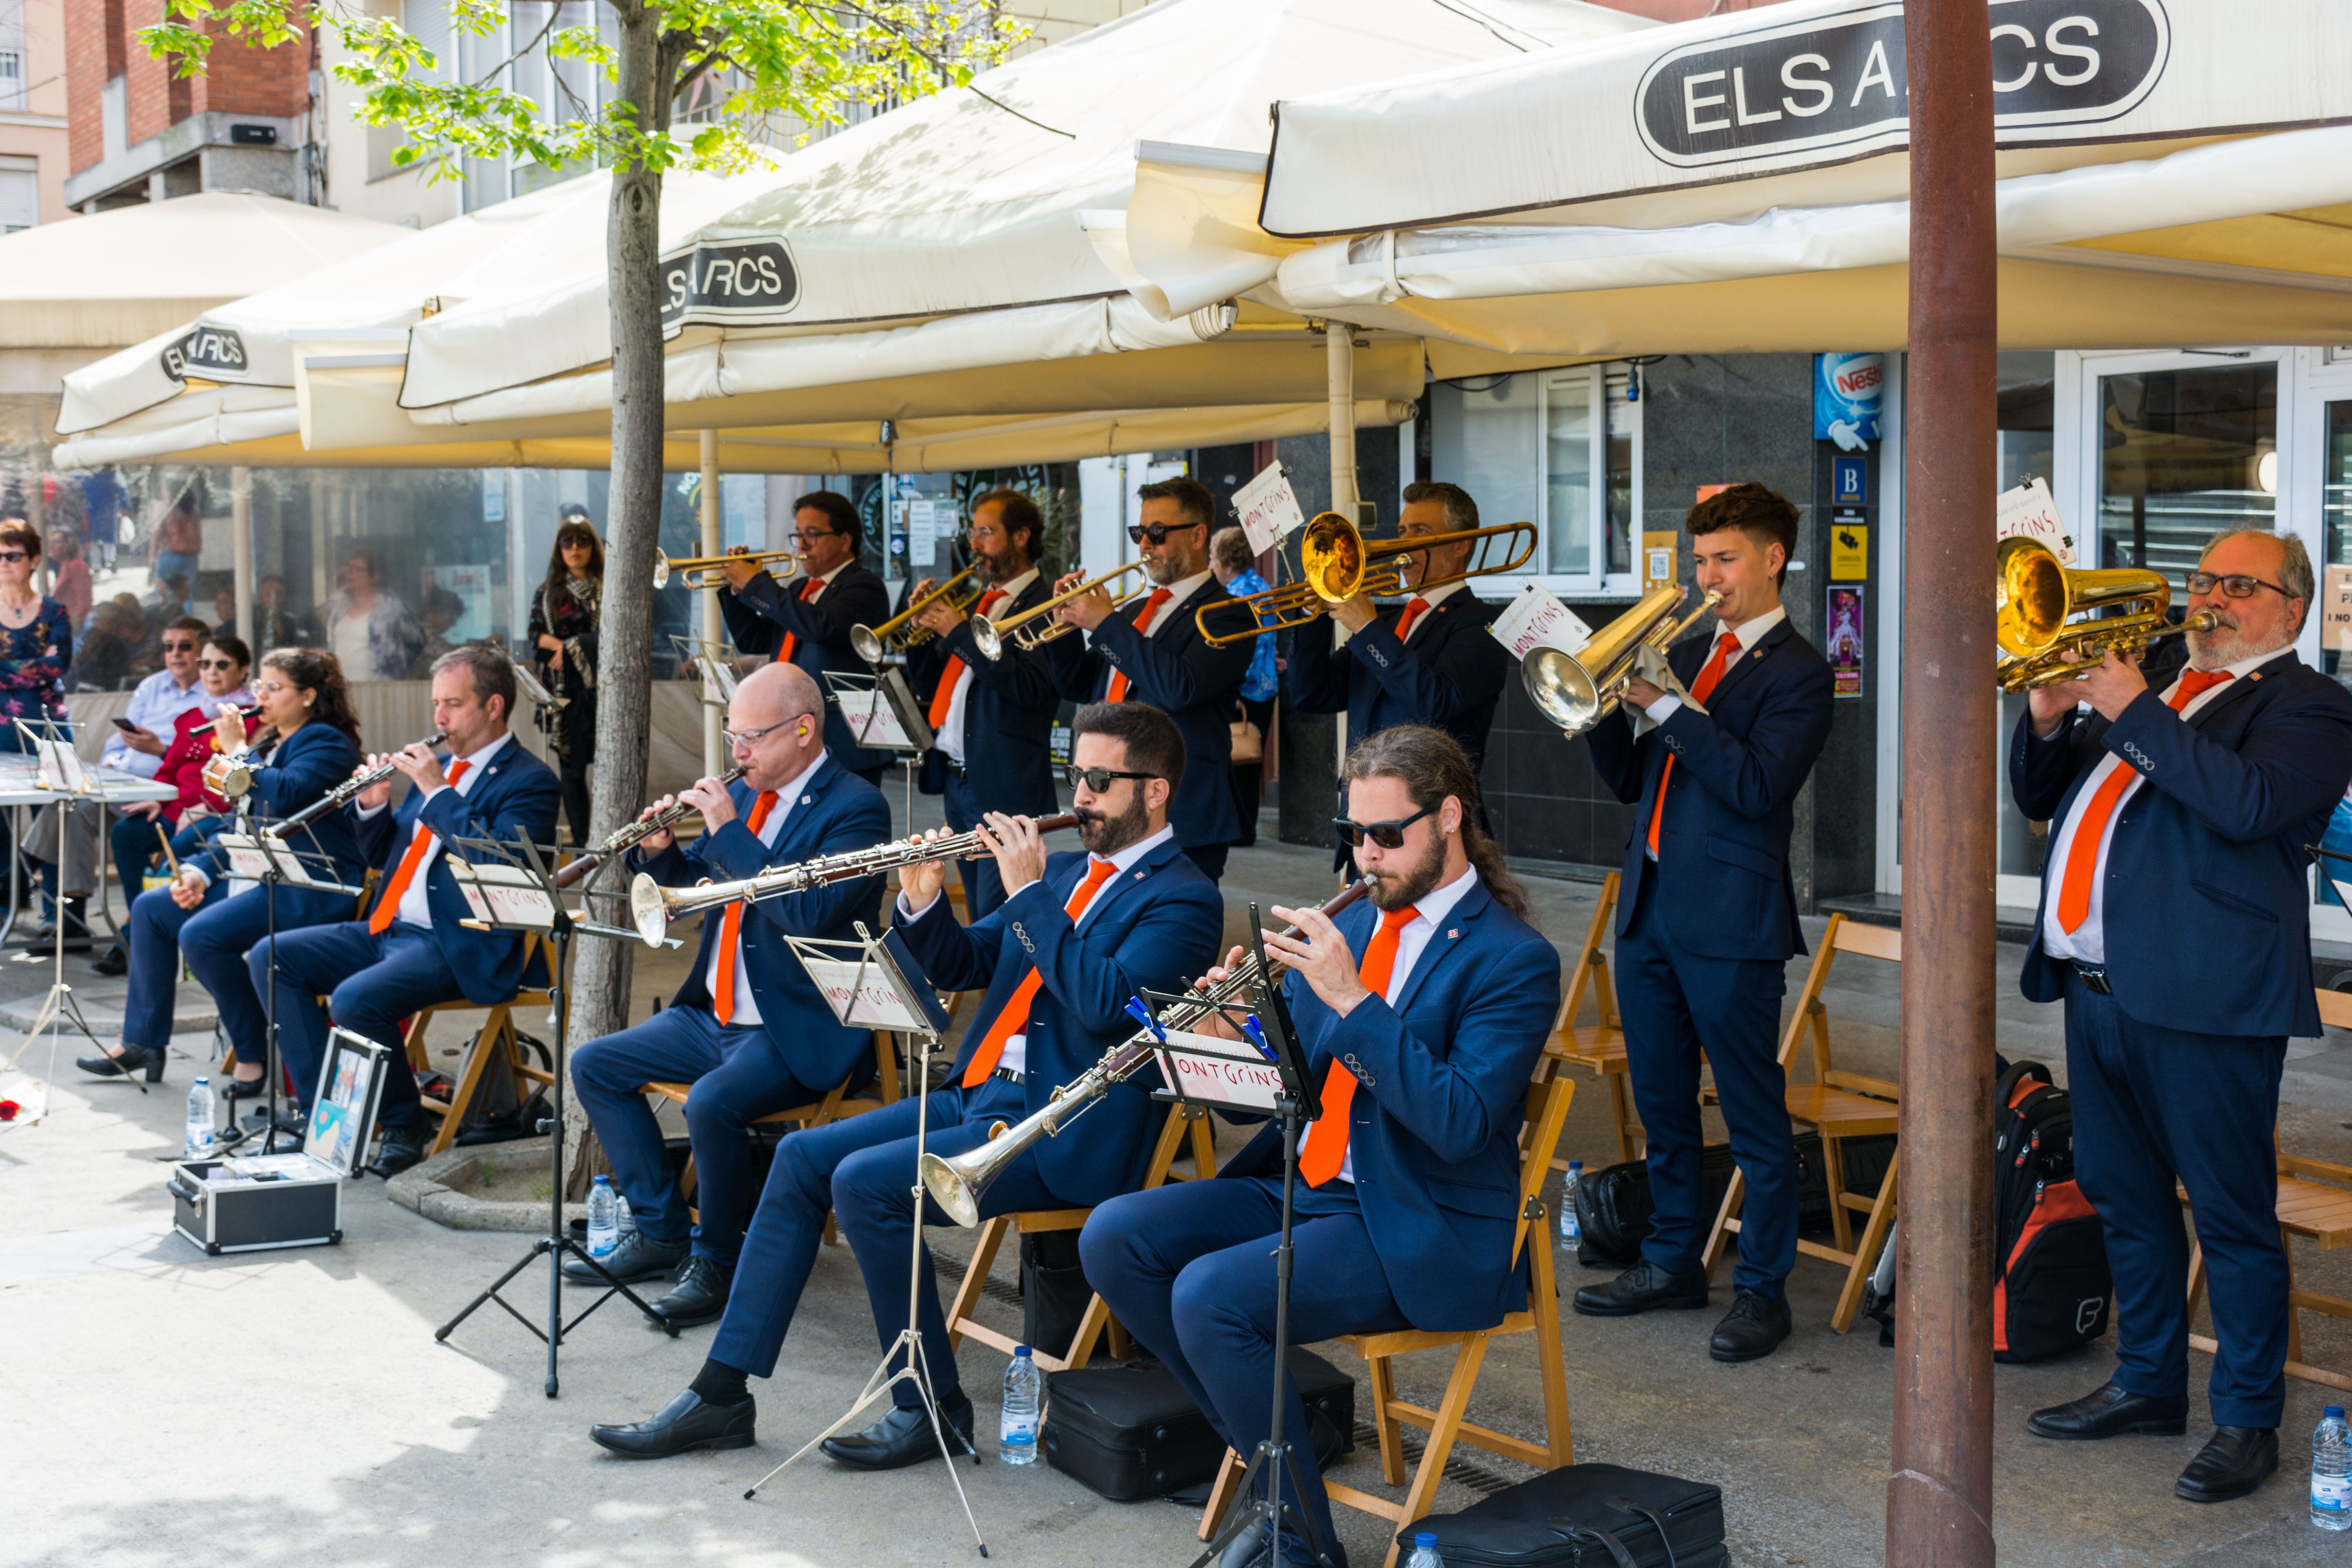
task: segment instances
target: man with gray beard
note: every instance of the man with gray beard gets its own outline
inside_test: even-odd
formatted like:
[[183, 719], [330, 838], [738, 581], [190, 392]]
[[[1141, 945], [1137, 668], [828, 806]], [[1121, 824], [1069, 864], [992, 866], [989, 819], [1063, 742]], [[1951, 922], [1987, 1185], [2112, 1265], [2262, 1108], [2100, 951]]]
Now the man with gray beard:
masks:
[[2301, 662], [2292, 647], [2314, 595], [2313, 570], [2300, 540], [2254, 530], [2217, 535], [2188, 580], [2189, 616], [2210, 610], [2218, 624], [2188, 635], [2189, 666], [2160, 690], [2111, 651], [2076, 680], [2034, 689], [2011, 747], [2010, 779], [2019, 810], [2053, 826], [2042, 904], [2021, 979], [2029, 999], [2063, 1002], [2077, 1181], [2101, 1219], [2117, 1310], [2117, 1369], [2087, 1396], [2035, 1413], [2027, 1426], [2042, 1438], [2080, 1440], [2187, 1430], [2188, 1257], [2175, 1187], [2186, 1187], [2208, 1277], [2218, 1349], [2208, 1386], [2215, 1433], [2176, 1482], [2176, 1497], [2218, 1503], [2252, 1491], [2276, 1469], [2290, 1310], [2288, 1265], [2277, 1222], [2273, 1133], [2286, 1037], [2321, 1034], [2310, 963], [2306, 855], [2352, 778], [2352, 695]]

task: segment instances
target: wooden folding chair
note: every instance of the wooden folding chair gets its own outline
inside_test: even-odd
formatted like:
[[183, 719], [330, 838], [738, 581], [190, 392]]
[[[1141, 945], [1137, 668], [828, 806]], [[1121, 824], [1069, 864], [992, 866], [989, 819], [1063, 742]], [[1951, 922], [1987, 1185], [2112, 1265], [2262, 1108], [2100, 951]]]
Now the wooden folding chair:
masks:
[[[1891, 1158], [1875, 1194], [1866, 1196], [1847, 1192], [1841, 1147], [1846, 1139], [1896, 1133], [1900, 1125], [1897, 1085], [1838, 1069], [1832, 1064], [1826, 1009], [1820, 997], [1837, 953], [1845, 952], [1900, 963], [1901, 931], [1851, 921], [1832, 913], [1777, 1058], [1786, 1070], [1801, 1041], [1810, 1047], [1813, 1081], [1788, 1084], [1785, 1092], [1790, 1117], [1799, 1129], [1812, 1128], [1821, 1136], [1830, 1196], [1833, 1244], [1799, 1238], [1799, 1253], [1845, 1266], [1846, 1276], [1831, 1324], [1840, 1333], [1849, 1331], [1894, 1216], [1897, 1188], [1897, 1160]], [[1744, 1200], [1744, 1179], [1736, 1170], [1708, 1238], [1702, 1262], [1710, 1281], [1740, 1221], [1738, 1216]], [[1850, 1209], [1867, 1215], [1858, 1238], [1848, 1216]]]
[[[441, 1118], [440, 1128], [427, 1152], [436, 1155], [451, 1146], [464, 1121], [466, 1111], [494, 1057], [511, 1073], [518, 1103], [527, 1100], [534, 1086], [552, 1087], [552, 1072], [528, 1063], [521, 1050], [513, 1015], [519, 1009], [544, 1008], [552, 1005], [549, 990], [523, 989], [508, 1000], [488, 1007], [488, 1017], [467, 1051], [456, 1085], [446, 1100], [424, 1095], [419, 1101], [426, 1111]], [[421, 1074], [432, 1066], [425, 1041], [426, 1026], [441, 1013], [478, 1010], [478, 1005], [462, 999], [421, 1008], [410, 1017], [404, 1039], [409, 1064]], [[536, 931], [525, 933], [524, 966], [527, 971], [533, 948], [542, 950], [551, 974], [555, 961], [550, 939]]]
[[[1455, 1444], [1466, 1443], [1548, 1471], [1574, 1462], [1551, 1240], [1541, 1194], [1575, 1087], [1572, 1081], [1556, 1079], [1529, 1085], [1527, 1119], [1536, 1131], [1523, 1141], [1519, 1211], [1513, 1244], [1513, 1266], [1527, 1258], [1531, 1273], [1528, 1306], [1490, 1330], [1464, 1332], [1409, 1331], [1343, 1336], [1337, 1341], [1368, 1362], [1383, 1483], [1408, 1488], [1398, 1503], [1327, 1479], [1324, 1483], [1330, 1500], [1404, 1525], [1425, 1515]], [[1466, 1407], [1490, 1342], [1499, 1336], [1531, 1332], [1535, 1337], [1546, 1426], [1544, 1442], [1517, 1438], [1465, 1420]], [[1392, 1362], [1399, 1354], [1454, 1346], [1454, 1360], [1443, 1394], [1434, 1409], [1397, 1397]], [[1211, 1539], [1237, 1490], [1246, 1466], [1228, 1449], [1198, 1530], [1201, 1540]], [[1406, 1481], [1401, 1428], [1406, 1423], [1428, 1433], [1420, 1464]], [[1391, 1539], [1382, 1568], [1394, 1568], [1400, 1549]]]
[[[946, 1317], [950, 1349], [968, 1337], [1011, 1355], [1022, 1342], [982, 1322], [973, 1317], [995, 1258], [1008, 1236], [1080, 1230], [1093, 1210], [1085, 1207], [1046, 1211], [1025, 1211], [994, 1216], [982, 1222], [965, 1275]], [[1152, 1189], [1169, 1180], [1206, 1179], [1215, 1174], [1213, 1135], [1204, 1107], [1179, 1102], [1171, 1106], [1146, 1172], [1142, 1189]], [[1033, 1345], [1032, 1358], [1046, 1371], [1076, 1370], [1087, 1364], [1097, 1339], [1108, 1330], [1114, 1359], [1123, 1359], [1128, 1352], [1125, 1334], [1098, 1293], [1092, 1296], [1069, 1348], [1058, 1357]], [[1171, 1168], [1188, 1140], [1194, 1164], [1194, 1177], [1182, 1177]]]
[[[1619, 1020], [1607, 954], [1602, 950], [1619, 897], [1620, 872], [1608, 873], [1575, 966], [1575, 978], [1564, 998], [1538, 1068], [1538, 1079], [1547, 1079], [1564, 1068], [1578, 1067], [1599, 1076], [1609, 1090], [1620, 1162], [1637, 1159], [1646, 1140], [1631, 1104], [1627, 1052]], [[1596, 1020], [1588, 1032], [1577, 1023], [1588, 991], [1594, 999]], [[1556, 1155], [1553, 1168], [1566, 1171], [1569, 1162]]]
[[[2305, 1363], [2300, 1331], [2300, 1311], [2312, 1310], [2340, 1319], [2352, 1319], [2352, 1300], [2301, 1289], [2294, 1284], [2293, 1241], [2297, 1236], [2314, 1242], [2323, 1252], [2352, 1245], [2352, 1166], [2281, 1152], [2277, 1156], [2279, 1176], [2276, 1210], [2289, 1272], [2287, 1376], [2352, 1394], [2352, 1376]], [[2322, 988], [2316, 994], [2323, 1024], [2352, 1029], [2352, 995]], [[2193, 1233], [2187, 1309], [2193, 1319], [2204, 1291], [2205, 1276], [2200, 1246], [2195, 1245]], [[2211, 1354], [2219, 1348], [2214, 1337], [2192, 1331], [2188, 1338], [2190, 1347]]]
[[[847, 1099], [848, 1076], [818, 1100], [785, 1109], [754, 1119], [753, 1125], [796, 1124], [802, 1130], [818, 1127], [896, 1102], [901, 1095], [895, 1048], [887, 1031], [872, 1031], [871, 1037], [877, 1072], [868, 1095]], [[693, 1086], [688, 1083], [656, 1081], [642, 1085], [642, 1090], [683, 1107]], [[698, 1225], [698, 1209], [690, 1203], [698, 1181], [690, 1152], [679, 1181], [680, 1194], [689, 1202], [689, 1216]], [[827, 1240], [831, 1238], [831, 1220], [827, 1220]]]

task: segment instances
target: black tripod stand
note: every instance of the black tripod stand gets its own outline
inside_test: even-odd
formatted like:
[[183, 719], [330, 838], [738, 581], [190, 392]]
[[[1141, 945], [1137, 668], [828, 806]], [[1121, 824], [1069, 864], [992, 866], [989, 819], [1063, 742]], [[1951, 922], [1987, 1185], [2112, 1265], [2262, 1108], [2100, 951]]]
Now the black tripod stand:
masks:
[[[548, 1233], [434, 1335], [440, 1342], [478, 1309], [493, 1300], [548, 1346], [544, 1393], [551, 1400], [559, 1394], [558, 1357], [563, 1338], [616, 1293], [625, 1298], [649, 1321], [675, 1338], [679, 1332], [571, 1235], [564, 1222], [564, 1047], [568, 1036], [568, 970], [573, 936], [581, 932], [618, 940], [637, 941], [637, 933], [576, 920], [563, 909], [547, 861], [529, 842], [520, 845], [529, 862], [515, 858], [512, 846], [494, 840], [451, 839], [446, 854], [452, 876], [481, 917], [462, 922], [471, 929], [534, 931], [550, 937], [554, 952], [548, 985], [556, 1020], [557, 1054], [551, 1079], [551, 1115], [538, 1130], [550, 1135], [550, 1215]], [[500, 1294], [501, 1289], [541, 1256], [550, 1259], [545, 1329], [530, 1320]], [[567, 1256], [579, 1258], [606, 1287], [594, 1301], [567, 1323], [562, 1311], [562, 1262]], [[469, 860], [468, 852], [488, 858], [480, 863]]]

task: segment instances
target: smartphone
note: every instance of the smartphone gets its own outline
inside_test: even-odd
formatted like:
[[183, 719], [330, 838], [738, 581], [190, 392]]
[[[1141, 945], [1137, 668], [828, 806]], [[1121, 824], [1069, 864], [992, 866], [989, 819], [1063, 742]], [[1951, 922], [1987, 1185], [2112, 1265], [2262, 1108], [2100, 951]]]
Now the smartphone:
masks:
[[127, 732], [138, 733], [142, 731], [142, 727], [124, 718], [118, 716], [111, 721], [116, 727]]

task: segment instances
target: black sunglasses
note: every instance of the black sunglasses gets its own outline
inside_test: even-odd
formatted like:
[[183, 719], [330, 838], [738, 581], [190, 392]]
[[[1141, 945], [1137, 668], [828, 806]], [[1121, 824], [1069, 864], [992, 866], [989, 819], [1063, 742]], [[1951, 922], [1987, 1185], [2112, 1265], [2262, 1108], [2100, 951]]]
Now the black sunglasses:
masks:
[[1413, 824], [1430, 816], [1436, 807], [1424, 808], [1403, 819], [1369, 824], [1359, 824], [1347, 817], [1334, 817], [1333, 823], [1345, 845], [1349, 848], [1360, 847], [1367, 837], [1379, 847], [1391, 850], [1402, 848], [1404, 839], [1404, 830]]
[[1099, 795], [1107, 791], [1112, 781], [1121, 779], [1146, 780], [1160, 776], [1148, 773], [1097, 768], [1081, 768], [1075, 765], [1065, 765], [1062, 771], [1065, 781], [1074, 789], [1083, 784], [1089, 792]]
[[188, 641], [166, 641], [161, 645], [163, 650], [167, 652], [195, 651], [198, 645]]
[[20, 550], [15, 551], [0, 551], [0, 561], [12, 563], [24, 561], [28, 559], [26, 552]]
[[198, 668], [208, 670], [227, 670], [237, 668], [236, 661], [226, 658], [198, 660]]
[[1131, 543], [1140, 544], [1147, 540], [1155, 546], [1163, 544], [1170, 533], [1185, 531], [1204, 526], [1199, 523], [1172, 525], [1157, 523], [1149, 525], [1131, 525], [1126, 530]]

